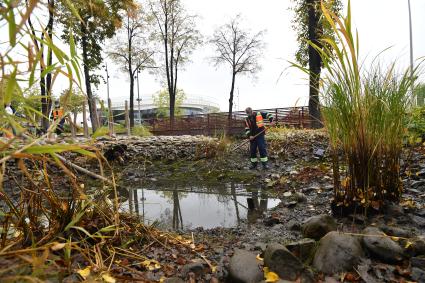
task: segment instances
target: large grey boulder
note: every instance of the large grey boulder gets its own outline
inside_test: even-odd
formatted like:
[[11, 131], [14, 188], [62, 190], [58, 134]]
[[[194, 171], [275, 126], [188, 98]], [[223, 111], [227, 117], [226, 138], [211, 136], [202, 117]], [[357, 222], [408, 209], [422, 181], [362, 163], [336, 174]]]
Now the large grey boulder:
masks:
[[329, 232], [337, 230], [337, 225], [335, 221], [330, 215], [322, 214], [323, 215], [319, 215], [308, 218], [303, 224], [302, 227], [302, 233], [304, 238], [311, 238], [316, 240], [320, 240], [320, 238], [321, 238]]
[[282, 244], [273, 243], [268, 245], [264, 254], [264, 265], [277, 274], [281, 279], [294, 281], [298, 279], [304, 269], [303, 263], [285, 247]]
[[306, 238], [305, 238], [298, 241], [287, 244], [285, 246], [288, 250], [296, 256], [301, 259], [301, 261], [305, 262], [309, 259], [310, 259], [313, 253], [316, 246], [316, 241], [312, 239]]
[[317, 270], [326, 274], [331, 274], [353, 270], [357, 265], [364, 254], [361, 244], [361, 239], [358, 237], [333, 231], [325, 235], [320, 241], [313, 260], [313, 265]]
[[425, 271], [421, 269], [414, 267], [413, 267], [411, 271], [411, 275], [412, 279], [416, 282], [425, 282]]
[[259, 264], [261, 263], [256, 259], [256, 255], [247, 251], [237, 249], [234, 254], [231, 258], [229, 264], [229, 275], [232, 281], [230, 282], [251, 283], [256, 283], [262, 280], [264, 276], [263, 275], [262, 269]]
[[368, 227], [363, 230], [363, 243], [371, 255], [376, 258], [385, 262], [394, 263], [392, 262], [397, 262], [403, 259], [403, 250], [399, 244], [398, 244], [376, 227]]
[[411, 249], [414, 256], [418, 256], [425, 255], [425, 236], [423, 235], [415, 238], [411, 241], [412, 243], [409, 249]]

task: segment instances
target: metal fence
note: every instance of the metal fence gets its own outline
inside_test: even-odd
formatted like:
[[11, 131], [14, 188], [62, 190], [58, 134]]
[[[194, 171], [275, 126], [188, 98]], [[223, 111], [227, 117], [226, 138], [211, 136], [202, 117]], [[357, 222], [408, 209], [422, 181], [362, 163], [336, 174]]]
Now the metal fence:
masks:
[[[243, 111], [232, 112], [232, 118], [229, 121], [227, 112], [203, 114], [192, 115], [175, 117], [174, 123], [171, 123], [170, 118], [159, 118], [144, 120], [145, 124], [150, 125], [152, 133], [156, 135], [207, 135], [211, 136], [218, 135], [225, 133], [233, 135], [238, 135], [244, 133], [246, 113]], [[308, 113], [308, 107], [304, 106], [300, 107], [275, 108], [271, 109], [260, 109], [255, 111], [267, 112], [273, 114], [274, 120], [278, 125], [282, 126], [298, 128], [310, 128], [311, 124], [311, 119]]]

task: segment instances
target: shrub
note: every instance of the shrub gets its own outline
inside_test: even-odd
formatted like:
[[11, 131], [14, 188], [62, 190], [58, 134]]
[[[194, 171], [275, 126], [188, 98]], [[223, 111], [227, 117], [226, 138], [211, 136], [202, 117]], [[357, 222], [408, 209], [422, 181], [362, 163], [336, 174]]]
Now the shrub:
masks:
[[[329, 38], [323, 38], [323, 49], [319, 48], [312, 43], [323, 59], [325, 75], [322, 81], [321, 95], [324, 105], [322, 110], [325, 126], [329, 134], [331, 146], [334, 152], [334, 191], [333, 208], [371, 207], [378, 209], [386, 200], [399, 201], [402, 191], [402, 185], [399, 175], [399, 162], [403, 143], [405, 120], [410, 101], [409, 90], [412, 83], [409, 70], [399, 75], [394, 62], [387, 67], [382, 67], [375, 58], [368, 70], [364, 70], [362, 65], [359, 61], [359, 45], [358, 34], [354, 35], [352, 29], [350, 3], [346, 18], [340, 19], [322, 4], [323, 13], [336, 33], [338, 42]], [[341, 149], [344, 157], [341, 167], [336, 153]]]

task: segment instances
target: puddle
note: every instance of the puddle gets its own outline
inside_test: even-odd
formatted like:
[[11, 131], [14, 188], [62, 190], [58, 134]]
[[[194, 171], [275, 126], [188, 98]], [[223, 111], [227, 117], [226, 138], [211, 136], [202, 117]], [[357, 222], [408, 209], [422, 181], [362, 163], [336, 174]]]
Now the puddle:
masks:
[[247, 188], [240, 184], [224, 184], [223, 186], [212, 188], [194, 186], [192, 187], [166, 186], [155, 188], [150, 188], [130, 189], [128, 195], [128, 200], [122, 204], [122, 209], [128, 212], [138, 214], [146, 224], [151, 224], [155, 221], [159, 222], [161, 227], [175, 229], [189, 229], [198, 227], [202, 227], [206, 229], [218, 227], [234, 227], [247, 220], [250, 222], [255, 221], [262, 212], [268, 209], [275, 207], [281, 201], [278, 199], [268, 198], [264, 191]]

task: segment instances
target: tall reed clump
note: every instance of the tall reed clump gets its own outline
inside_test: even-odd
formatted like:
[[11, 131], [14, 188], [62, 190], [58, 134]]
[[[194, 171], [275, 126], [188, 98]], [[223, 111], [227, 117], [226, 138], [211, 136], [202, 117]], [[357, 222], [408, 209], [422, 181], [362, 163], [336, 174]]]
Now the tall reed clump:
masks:
[[[400, 170], [399, 165], [403, 141], [405, 116], [411, 100], [409, 92], [412, 82], [409, 69], [400, 74], [393, 63], [386, 67], [382, 67], [376, 58], [368, 67], [359, 62], [359, 42], [358, 33], [353, 34], [351, 19], [350, 0], [346, 17], [341, 19], [327, 9], [326, 4], [322, 0], [322, 7], [323, 13], [335, 32], [338, 42], [328, 38], [321, 39], [324, 46], [322, 50], [313, 44], [323, 60], [325, 75], [322, 80], [321, 93], [323, 104], [322, 112], [325, 126], [329, 134], [331, 146], [334, 153], [333, 163], [334, 175], [334, 196], [333, 205], [334, 211], [342, 211], [358, 207], [366, 209], [372, 207], [376, 209], [380, 209], [385, 201], [399, 201], [403, 190], [402, 183], [399, 176]], [[343, 151], [343, 161], [340, 165], [337, 152]]]

